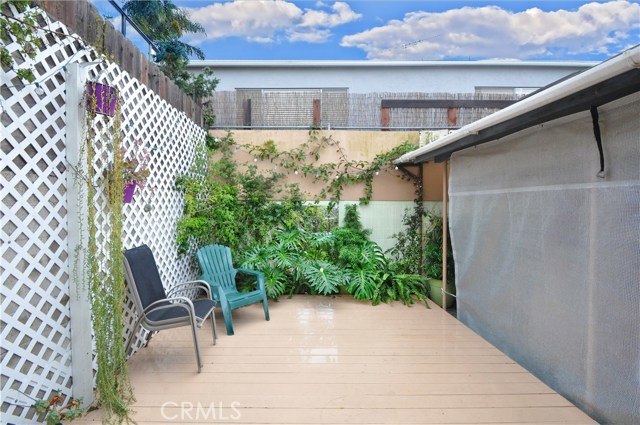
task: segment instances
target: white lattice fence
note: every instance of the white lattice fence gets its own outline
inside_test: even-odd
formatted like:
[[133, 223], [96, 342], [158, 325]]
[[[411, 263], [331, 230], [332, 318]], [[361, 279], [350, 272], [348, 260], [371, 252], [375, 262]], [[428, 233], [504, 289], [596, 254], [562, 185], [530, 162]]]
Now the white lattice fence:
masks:
[[[133, 202], [124, 206], [123, 247], [130, 248], [145, 243], [153, 250], [164, 284], [169, 286], [194, 277], [193, 267], [187, 258], [178, 257], [175, 242], [176, 223], [182, 214], [183, 202], [182, 194], [174, 190], [176, 177], [187, 172], [192, 161], [196, 144], [204, 139], [205, 132], [183, 114], [168, 104], [145, 86], [113, 65], [103, 69], [97, 68], [93, 74], [106, 74], [109, 85], [117, 87], [120, 93], [121, 130], [123, 135], [122, 144], [126, 151], [132, 151], [134, 142], [140, 139], [151, 153], [150, 173], [145, 190], [138, 189]], [[98, 115], [93, 127], [97, 132], [97, 139], [105, 142], [94, 144], [101, 149], [97, 152], [94, 167], [97, 178], [103, 176], [111, 158], [109, 139], [110, 126], [114, 125], [113, 120]], [[100, 223], [109, 223], [104, 192], [99, 192], [96, 222], [100, 230], [97, 240], [102, 249], [106, 252], [109, 227]], [[126, 321], [129, 326], [134, 325], [133, 303], [129, 302], [127, 306], [128, 314]], [[140, 339], [134, 348], [146, 340], [146, 332], [139, 332]], [[130, 329], [127, 327], [125, 336], [129, 336]], [[94, 185], [101, 189], [97, 180]]]
[[[68, 395], [72, 394], [71, 320], [69, 310], [73, 269], [69, 259], [74, 248], [68, 241], [69, 222], [73, 225], [77, 218], [67, 213], [67, 185], [67, 174], [73, 172], [66, 160], [67, 125], [65, 112], [67, 105], [64, 64], [97, 60], [97, 56], [86, 49], [82, 42], [68, 37], [43, 34], [46, 44], [33, 61], [36, 78], [44, 93], [35, 84], [25, 85], [10, 73], [2, 75], [2, 120], [3, 130], [1, 166], [2, 229], [1, 306], [1, 379], [2, 404], [0, 424], [33, 422], [34, 410], [28, 408], [34, 398], [45, 398], [58, 388]], [[103, 64], [91, 71], [91, 76], [118, 88], [120, 92], [123, 146], [131, 150], [134, 140], [142, 140], [152, 150], [148, 188], [134, 196], [134, 202], [125, 206], [124, 247], [129, 248], [146, 242], [154, 251], [164, 283], [168, 286], [192, 277], [194, 272], [188, 260], [178, 258], [175, 246], [175, 225], [182, 212], [182, 195], [173, 189], [176, 176], [187, 171], [194, 154], [194, 145], [204, 139], [205, 132], [182, 113], [169, 105], [140, 82], [113, 64]], [[114, 120], [102, 117], [95, 120], [96, 174], [101, 174], [107, 166], [110, 156], [108, 135]], [[104, 250], [109, 222], [99, 182], [93, 182], [98, 190], [97, 204], [100, 248]], [[70, 34], [65, 26], [53, 21], [48, 27], [63, 34]], [[11, 53], [19, 47], [11, 43], [8, 48]], [[127, 317], [126, 322], [130, 327], [135, 318]]]

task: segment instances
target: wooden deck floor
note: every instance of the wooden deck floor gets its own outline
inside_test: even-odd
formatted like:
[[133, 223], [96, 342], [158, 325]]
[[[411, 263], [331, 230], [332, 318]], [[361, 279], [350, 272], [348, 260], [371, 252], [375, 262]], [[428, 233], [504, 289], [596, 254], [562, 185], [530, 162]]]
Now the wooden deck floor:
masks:
[[[260, 304], [234, 311], [235, 336], [227, 336], [221, 316], [217, 316], [220, 337], [216, 346], [212, 346], [210, 328], [201, 329], [200, 336], [205, 365], [201, 374], [197, 373], [192, 342], [188, 328], [163, 331], [129, 361], [130, 373], [136, 396], [134, 420], [139, 424], [174, 423], [303, 424], [375, 424], [594, 423], [589, 417], [487, 342], [438, 307], [428, 310], [422, 304], [409, 307], [399, 304], [373, 306], [348, 298], [297, 296], [270, 304], [271, 322], [265, 321]], [[97, 410], [75, 424], [99, 420], [100, 414]]]

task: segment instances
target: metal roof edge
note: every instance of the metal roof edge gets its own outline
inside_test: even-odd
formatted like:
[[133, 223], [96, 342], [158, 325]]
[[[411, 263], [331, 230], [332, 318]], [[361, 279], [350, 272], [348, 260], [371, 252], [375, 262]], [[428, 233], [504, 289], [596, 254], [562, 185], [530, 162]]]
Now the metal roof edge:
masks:
[[[514, 104], [459, 129], [444, 137], [406, 154], [394, 161], [395, 165], [409, 165], [424, 162], [437, 156], [447, 155], [455, 151], [463, 149], [473, 145], [463, 146], [462, 139], [471, 137], [494, 127], [501, 126], [520, 116], [531, 113], [572, 94], [588, 88], [635, 69], [640, 69], [640, 45], [637, 45], [585, 71], [525, 98]], [[520, 128], [523, 123], [519, 123]]]
[[535, 67], [558, 68], [589, 68], [598, 64], [600, 62], [588, 61], [524, 61], [502, 60], [460, 61], [388, 61], [346, 60], [191, 60], [186, 68], [202, 68], [206, 67], [217, 68], [304, 68], [308, 67], [321, 68], [325, 67], [346, 68], [384, 68], [407, 67], [460, 67], [464, 68], [475, 67]]

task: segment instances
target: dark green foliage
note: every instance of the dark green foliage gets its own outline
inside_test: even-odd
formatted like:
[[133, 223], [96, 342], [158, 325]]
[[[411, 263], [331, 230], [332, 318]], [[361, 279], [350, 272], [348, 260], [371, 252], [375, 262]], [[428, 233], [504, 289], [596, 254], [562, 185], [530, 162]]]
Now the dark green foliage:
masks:
[[322, 295], [329, 295], [337, 293], [345, 278], [344, 274], [340, 268], [329, 262], [320, 260], [313, 260], [302, 263], [302, 272], [304, 277], [308, 283], [309, 287], [315, 292]]
[[277, 231], [271, 240], [263, 244], [257, 245], [241, 254], [240, 267], [257, 269], [265, 273], [267, 291], [268, 297], [276, 299], [286, 293], [307, 293], [327, 295], [338, 292], [339, 287], [344, 283], [344, 277], [341, 270], [326, 260], [326, 250], [332, 243], [332, 235], [325, 233], [308, 233], [303, 230], [295, 229]]
[[423, 278], [417, 275], [401, 274], [397, 273], [380, 248], [376, 243], [367, 240], [351, 245], [345, 245], [341, 251], [342, 257], [338, 258], [333, 255], [336, 242], [335, 233], [308, 233], [297, 229], [278, 231], [270, 242], [256, 246], [244, 252], [240, 261], [242, 267], [260, 270], [265, 273], [268, 296], [276, 299], [285, 294], [305, 293], [327, 295], [336, 294], [343, 285], [358, 300], [371, 300], [375, 303], [400, 300], [407, 304], [413, 303], [413, 297], [424, 300]]
[[177, 84], [182, 88], [184, 92], [190, 95], [196, 99], [202, 99], [211, 95], [216, 88], [219, 82], [219, 79], [213, 77], [213, 72], [210, 68], [205, 67], [200, 74], [193, 76], [193, 74], [188, 74], [189, 76], [179, 80], [177, 80]]
[[217, 138], [209, 134], [208, 133], [205, 137], [205, 145], [208, 150], [210, 150], [214, 151], [220, 148], [220, 139]]
[[[123, 10], [135, 21], [144, 33], [152, 40], [156, 42], [176, 42], [171, 47], [171, 51], [187, 58], [193, 54], [199, 59], [204, 59], [204, 53], [197, 48], [178, 41], [184, 35], [191, 34], [204, 33], [204, 27], [201, 25], [190, 20], [186, 11], [178, 7], [170, 0], [132, 0], [124, 2]], [[158, 55], [164, 54], [164, 50], [161, 50]]]
[[404, 179], [409, 181], [413, 184], [414, 190], [414, 207], [411, 211], [405, 210], [402, 222], [406, 229], [394, 235], [396, 242], [395, 246], [388, 251], [396, 261], [401, 272], [423, 274], [424, 270], [424, 256], [423, 249], [424, 232], [423, 221], [426, 214], [424, 206], [424, 195], [422, 177], [419, 175], [405, 173]]
[[[196, 154], [196, 161], [190, 174], [179, 179], [177, 186], [185, 192], [185, 213], [178, 225], [178, 244], [181, 252], [194, 252], [198, 247], [212, 243], [219, 243], [229, 246], [237, 255], [236, 261], [243, 268], [259, 270], [265, 273], [265, 283], [268, 296], [273, 299], [299, 293], [329, 295], [345, 290], [356, 298], [376, 303], [400, 300], [406, 304], [425, 299], [424, 278], [406, 271], [395, 262], [387, 258], [378, 244], [368, 240], [371, 231], [362, 226], [357, 205], [346, 206], [343, 227], [337, 227], [332, 204], [327, 208], [306, 203], [298, 186], [281, 184], [285, 176], [272, 169], [260, 171], [253, 162], [238, 164], [233, 159], [237, 148], [230, 133], [221, 138], [207, 137], [206, 146], [209, 154], [216, 153], [217, 161], [207, 162], [202, 152]], [[278, 152], [272, 140], [250, 150], [256, 159], [273, 161], [284, 158], [292, 164], [276, 163], [284, 168], [299, 170], [317, 181], [322, 179], [322, 166], [315, 167], [299, 165], [309, 156], [317, 158], [321, 149], [331, 145], [326, 140], [303, 147], [285, 154]], [[326, 168], [324, 173], [330, 173], [332, 169]]]
[[348, 275], [348, 292], [353, 295], [355, 299], [368, 300], [373, 300], [387, 276], [385, 272], [387, 262], [381, 249], [376, 243], [369, 241], [365, 241], [357, 245], [349, 245], [344, 247], [340, 252], [339, 262], [346, 268]]
[[[190, 173], [177, 179], [176, 186], [185, 194], [185, 207], [183, 217], [178, 223], [177, 232], [177, 241], [180, 253], [190, 253], [207, 244], [217, 243], [229, 246], [235, 252], [239, 252], [273, 238], [273, 233], [278, 229], [300, 228], [315, 231], [323, 231], [330, 227], [328, 212], [317, 206], [309, 206], [303, 201], [302, 194], [296, 185], [282, 186], [278, 184], [284, 175], [273, 172], [260, 172], [255, 165], [249, 164], [242, 173], [232, 158], [233, 141], [230, 135], [220, 138], [207, 137], [207, 148], [223, 154], [219, 161], [208, 163], [206, 159], [208, 153], [196, 152], [196, 160]], [[280, 196], [281, 200], [275, 201], [276, 195]]]
[[363, 247], [368, 242], [368, 238], [371, 232], [371, 229], [364, 229], [360, 220], [357, 204], [346, 205], [345, 214], [342, 227], [335, 228], [332, 232], [336, 240], [333, 245], [332, 256], [344, 266], [355, 264], [361, 260]]
[[185, 208], [183, 218], [179, 221], [177, 229], [177, 244], [181, 253], [186, 253], [192, 245], [202, 241], [208, 243], [217, 243], [229, 246], [237, 246], [241, 235], [238, 228], [238, 215], [240, 210], [239, 206], [240, 202], [237, 188], [229, 185], [224, 185], [218, 182], [192, 178], [183, 180], [180, 185], [185, 194]]
[[425, 277], [418, 274], [408, 273], [402, 273], [398, 264], [391, 261], [387, 263], [387, 277], [377, 293], [373, 300], [374, 304], [381, 302], [388, 302], [392, 300], [399, 300], [408, 305], [413, 303], [415, 298], [425, 303], [427, 307], [426, 300], [426, 296], [429, 288], [425, 285], [426, 281]]
[[201, 99], [210, 95], [215, 89], [219, 80], [212, 77], [213, 73], [209, 68], [205, 69], [202, 74], [195, 76], [185, 70], [190, 58], [194, 56], [199, 59], [204, 59], [204, 52], [200, 49], [179, 40], [185, 35], [192, 34], [204, 33], [204, 27], [190, 20], [187, 12], [183, 9], [178, 7], [170, 0], [129, 0], [124, 3], [123, 9], [138, 25], [145, 34], [155, 43], [159, 50], [156, 54], [155, 60], [159, 65], [163, 73], [173, 80], [183, 91], [197, 99]]
[[[396, 261], [394, 265], [399, 275], [405, 281], [403, 285], [398, 285], [398, 290], [406, 289], [407, 285], [412, 286], [419, 285], [424, 287], [424, 282], [415, 282], [411, 279], [407, 279], [404, 275], [411, 275], [412, 271], [421, 268], [423, 276], [441, 280], [443, 276], [442, 259], [443, 229], [443, 221], [441, 216], [431, 212], [426, 212], [422, 209], [415, 209], [411, 212], [406, 211], [403, 220], [406, 230], [395, 235], [396, 243], [394, 247], [388, 251]], [[449, 239], [447, 257], [447, 282], [454, 282], [454, 263], [452, 247]], [[427, 218], [426, 230], [423, 230], [422, 217]], [[424, 290], [425, 294], [428, 290], [428, 286]]]
[[344, 220], [343, 227], [350, 229], [360, 234], [364, 239], [368, 239], [371, 233], [371, 229], [364, 229], [362, 223], [361, 223], [357, 205], [353, 204], [345, 206], [345, 215]]
[[405, 210], [402, 222], [405, 228], [404, 230], [394, 235], [396, 243], [388, 252], [396, 261], [401, 272], [406, 273], [410, 273], [414, 272], [421, 273], [424, 268], [423, 235], [423, 219], [425, 213], [423, 208], [415, 208], [412, 210]]
[[[441, 280], [443, 276], [442, 260], [443, 230], [443, 221], [442, 217], [433, 213], [429, 212], [427, 217], [430, 224], [425, 234], [424, 254], [425, 264], [425, 274], [427, 277]], [[447, 280], [449, 283], [454, 282], [455, 272], [453, 254], [450, 236], [448, 236], [447, 267]]]

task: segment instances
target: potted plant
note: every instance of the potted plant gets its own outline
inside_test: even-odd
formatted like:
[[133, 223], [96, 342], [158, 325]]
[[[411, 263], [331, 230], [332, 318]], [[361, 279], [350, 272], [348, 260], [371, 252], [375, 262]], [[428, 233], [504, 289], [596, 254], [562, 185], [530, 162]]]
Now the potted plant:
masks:
[[[443, 218], [429, 211], [426, 215], [429, 222], [429, 229], [425, 232], [424, 249], [425, 273], [428, 278], [429, 290], [429, 298], [441, 307], [443, 307], [442, 283], [443, 273], [442, 261], [443, 229]], [[448, 293], [455, 294], [454, 274], [454, 262], [452, 249], [450, 243], [447, 244], [447, 285], [446, 290]], [[447, 296], [447, 300], [446, 309], [453, 306], [455, 298], [451, 296]]]
[[122, 166], [124, 189], [123, 199], [124, 203], [131, 203], [136, 187], [143, 189], [150, 174], [149, 166], [150, 156], [150, 151], [144, 145], [143, 140], [136, 140], [133, 145], [133, 149], [129, 153], [122, 147], [122, 153], [123, 161]]
[[109, 86], [105, 84], [89, 81], [86, 86], [87, 100], [87, 107], [90, 112], [94, 114], [100, 114], [113, 117], [117, 108], [118, 90], [114, 87]]
[[65, 398], [60, 389], [54, 392], [53, 392], [48, 400], [39, 399], [34, 402], [31, 407], [35, 408], [36, 412], [40, 414], [44, 414], [44, 420], [47, 425], [62, 425], [63, 421], [71, 421], [79, 417], [84, 413], [84, 409], [80, 407], [82, 400], [71, 398], [67, 404], [64, 404]]

